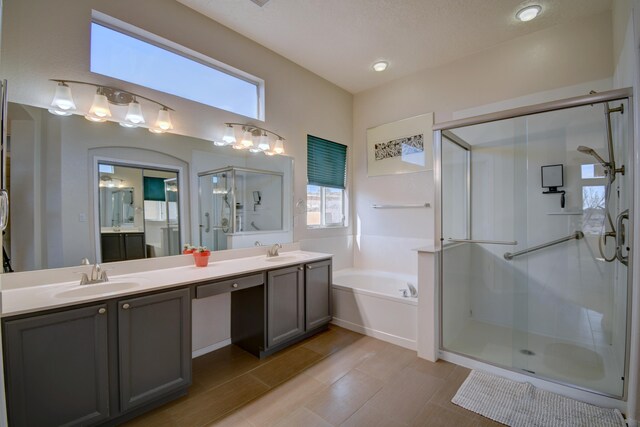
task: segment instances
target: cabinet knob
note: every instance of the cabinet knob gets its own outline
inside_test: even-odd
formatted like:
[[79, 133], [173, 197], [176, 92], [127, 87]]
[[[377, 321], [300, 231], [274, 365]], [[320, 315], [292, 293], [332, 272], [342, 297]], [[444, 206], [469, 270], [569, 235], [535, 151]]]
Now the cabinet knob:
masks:
[[237, 283], [233, 283], [232, 287], [234, 288], [238, 288], [238, 284]]
[[122, 305], [122, 308], [126, 310], [130, 308], [130, 305], [127, 303], [126, 303]]
[[313, 267], [311, 265], [307, 265], [307, 269], [311, 270]]
[[297, 270], [301, 270], [302, 272], [303, 268], [302, 266], [297, 268], [299, 269]]
[[98, 314], [105, 314], [107, 312], [106, 308], [101, 308], [98, 310]]

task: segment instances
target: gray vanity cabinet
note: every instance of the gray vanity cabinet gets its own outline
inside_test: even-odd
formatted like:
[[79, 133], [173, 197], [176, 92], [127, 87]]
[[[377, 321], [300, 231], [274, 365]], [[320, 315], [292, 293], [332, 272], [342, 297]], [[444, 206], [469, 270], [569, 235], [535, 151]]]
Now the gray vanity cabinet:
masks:
[[327, 323], [332, 319], [331, 302], [332, 264], [331, 260], [326, 260], [318, 262], [307, 264], [305, 272], [305, 314], [306, 330], [314, 329]]
[[304, 268], [300, 265], [276, 270], [268, 271], [267, 278], [267, 349], [303, 334], [305, 330]]
[[11, 426], [70, 426], [95, 424], [109, 417], [108, 335], [107, 304], [99, 304], [93, 306], [74, 309], [4, 322], [4, 333], [8, 414]]
[[118, 301], [118, 347], [120, 398], [121, 411], [126, 411], [149, 403], [172, 392], [187, 388], [191, 383], [191, 307], [190, 292], [188, 288]]
[[125, 232], [121, 233], [101, 233], [101, 248], [102, 262], [112, 262], [139, 259], [146, 258], [145, 234], [136, 232]]

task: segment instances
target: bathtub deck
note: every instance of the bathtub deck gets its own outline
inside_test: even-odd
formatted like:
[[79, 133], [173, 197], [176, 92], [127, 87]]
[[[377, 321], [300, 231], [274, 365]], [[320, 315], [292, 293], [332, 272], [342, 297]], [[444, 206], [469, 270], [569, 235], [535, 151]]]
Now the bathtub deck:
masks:
[[417, 358], [415, 352], [332, 325], [328, 331], [311, 338], [262, 361], [257, 359], [235, 346], [230, 346], [194, 359], [193, 384], [187, 396], [157, 409], [130, 422], [130, 426], [223, 426], [253, 427], [270, 425], [287, 426], [398, 426], [412, 425], [447, 426], [498, 426], [502, 425], [451, 404], [450, 400], [468, 374], [469, 370], [444, 361], [433, 363]]

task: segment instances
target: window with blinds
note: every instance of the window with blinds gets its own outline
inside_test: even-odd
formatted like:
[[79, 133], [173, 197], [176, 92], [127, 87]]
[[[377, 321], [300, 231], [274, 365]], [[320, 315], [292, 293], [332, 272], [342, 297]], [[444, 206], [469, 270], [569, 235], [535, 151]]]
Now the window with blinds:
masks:
[[307, 139], [307, 176], [308, 180], [307, 191], [307, 226], [312, 228], [327, 227], [341, 227], [346, 225], [345, 203], [347, 146], [308, 134]]

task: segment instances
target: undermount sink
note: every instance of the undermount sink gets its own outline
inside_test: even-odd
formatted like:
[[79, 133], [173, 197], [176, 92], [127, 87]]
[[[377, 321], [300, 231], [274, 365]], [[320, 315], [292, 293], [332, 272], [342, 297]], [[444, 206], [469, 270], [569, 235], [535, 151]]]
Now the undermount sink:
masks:
[[271, 257], [267, 257], [266, 260], [268, 262], [285, 262], [297, 260], [301, 260], [301, 257], [295, 256], [282, 256], [278, 255], [278, 256]]
[[55, 297], [60, 298], [69, 298], [89, 296], [94, 296], [127, 290], [139, 286], [139, 283], [135, 282], [107, 282], [105, 283], [84, 285], [72, 288], [55, 294]]

